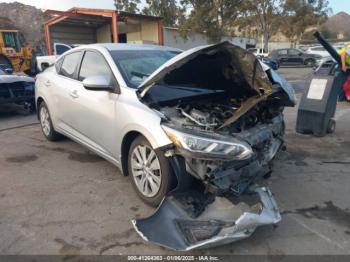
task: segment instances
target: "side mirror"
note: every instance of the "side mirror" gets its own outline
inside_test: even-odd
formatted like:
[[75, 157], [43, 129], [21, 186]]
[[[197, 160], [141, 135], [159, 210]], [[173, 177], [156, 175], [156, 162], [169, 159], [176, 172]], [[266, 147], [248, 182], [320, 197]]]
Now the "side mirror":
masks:
[[11, 68], [5, 68], [4, 71], [8, 74], [12, 74], [13, 73], [13, 69]]
[[102, 91], [111, 91], [114, 89], [106, 77], [105, 77], [101, 75], [96, 75], [98, 76], [93, 76], [85, 78], [82, 83], [85, 88], [89, 90]]
[[41, 68], [42, 72], [46, 70], [46, 69], [50, 67], [49, 63], [45, 62], [43, 63], [41, 63]]

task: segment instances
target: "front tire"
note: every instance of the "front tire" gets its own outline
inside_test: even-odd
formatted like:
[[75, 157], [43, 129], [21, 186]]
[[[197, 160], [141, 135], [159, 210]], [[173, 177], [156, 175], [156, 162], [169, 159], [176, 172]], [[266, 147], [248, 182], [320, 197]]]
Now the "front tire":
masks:
[[139, 136], [132, 142], [128, 156], [128, 172], [134, 188], [141, 199], [147, 204], [155, 207], [159, 205], [166, 194], [170, 191], [172, 182], [172, 174], [170, 166], [165, 156], [153, 149], [150, 143], [143, 136]]
[[42, 130], [43, 133], [47, 140], [52, 141], [57, 141], [61, 139], [62, 137], [62, 135], [56, 132], [54, 129], [51, 118], [49, 112], [48, 108], [45, 102], [41, 102], [39, 108], [39, 118]]

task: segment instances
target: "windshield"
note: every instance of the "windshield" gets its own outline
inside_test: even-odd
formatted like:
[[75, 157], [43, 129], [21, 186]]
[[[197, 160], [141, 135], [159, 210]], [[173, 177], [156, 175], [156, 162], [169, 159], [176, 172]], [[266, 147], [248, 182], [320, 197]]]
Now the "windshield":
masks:
[[150, 75], [157, 69], [167, 61], [173, 57], [180, 53], [180, 51], [158, 50], [117, 50], [110, 52], [112, 57], [121, 73], [126, 83], [131, 87], [136, 88]]

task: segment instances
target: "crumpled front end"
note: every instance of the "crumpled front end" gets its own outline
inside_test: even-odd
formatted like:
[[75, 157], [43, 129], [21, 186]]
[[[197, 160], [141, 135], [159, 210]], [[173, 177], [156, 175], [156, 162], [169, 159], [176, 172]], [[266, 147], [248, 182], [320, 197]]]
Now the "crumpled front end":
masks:
[[134, 220], [133, 224], [138, 233], [147, 241], [176, 250], [188, 250], [220, 245], [249, 237], [258, 226], [277, 224], [281, 218], [275, 200], [267, 188], [255, 186], [261, 178], [268, 178], [272, 171], [273, 160], [280, 150], [284, 149], [283, 140], [285, 129], [283, 111], [285, 106], [295, 106], [295, 96], [291, 87], [272, 70], [265, 70], [257, 59], [246, 51], [227, 43], [222, 43], [193, 51], [175, 58], [156, 72], [140, 87], [139, 98], [161, 117], [161, 126], [172, 144], [160, 149], [167, 158], [177, 181], [177, 187], [165, 198], [156, 212], [149, 218]]
[[[272, 170], [272, 161], [283, 147], [284, 122], [282, 113], [278, 112], [265, 121], [259, 120], [248, 126], [245, 120], [245, 129], [238, 127], [240, 132], [233, 132], [238, 128], [230, 126], [225, 132], [212, 131], [192, 133], [188, 130], [182, 132], [167, 126], [164, 129], [174, 141], [174, 145], [162, 149], [163, 153], [168, 159], [171, 167], [177, 179], [177, 187], [166, 197], [153, 215], [144, 219], [133, 220], [134, 227], [145, 240], [171, 249], [184, 251], [199, 248], [203, 248], [225, 244], [249, 237], [259, 226], [277, 224], [281, 219], [277, 205], [269, 189], [257, 186], [258, 181], [269, 176]], [[255, 114], [252, 120], [257, 118]]]
[[272, 225], [278, 223], [281, 219], [277, 205], [269, 189], [262, 187], [251, 187], [243, 197], [233, 199], [215, 196], [213, 194], [205, 193], [195, 190], [179, 193], [175, 193], [164, 200], [156, 212], [148, 218], [135, 220], [132, 221], [136, 230], [144, 240], [168, 248], [175, 250], [186, 251], [194, 249], [211, 247], [226, 244], [249, 237], [254, 232], [257, 227], [264, 225]]

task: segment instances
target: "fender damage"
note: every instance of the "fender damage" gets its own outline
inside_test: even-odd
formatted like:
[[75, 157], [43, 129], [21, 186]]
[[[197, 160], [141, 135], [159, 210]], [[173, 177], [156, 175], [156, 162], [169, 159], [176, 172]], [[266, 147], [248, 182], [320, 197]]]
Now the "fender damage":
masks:
[[268, 188], [256, 186], [260, 178], [268, 178], [272, 170], [272, 161], [283, 147], [284, 126], [283, 115], [283, 107], [295, 105], [295, 94], [289, 85], [272, 70], [263, 67], [253, 55], [229, 43], [225, 42], [219, 44], [195, 49], [172, 59], [148, 78], [139, 88], [139, 99], [162, 116], [162, 128], [173, 144], [166, 148], [162, 149], [170, 164], [177, 179], [177, 187], [166, 197], [153, 215], [147, 218], [132, 221], [136, 230], [144, 240], [175, 250], [188, 250], [225, 244], [248, 237], [260, 226], [278, 223], [281, 219], [276, 202]]

